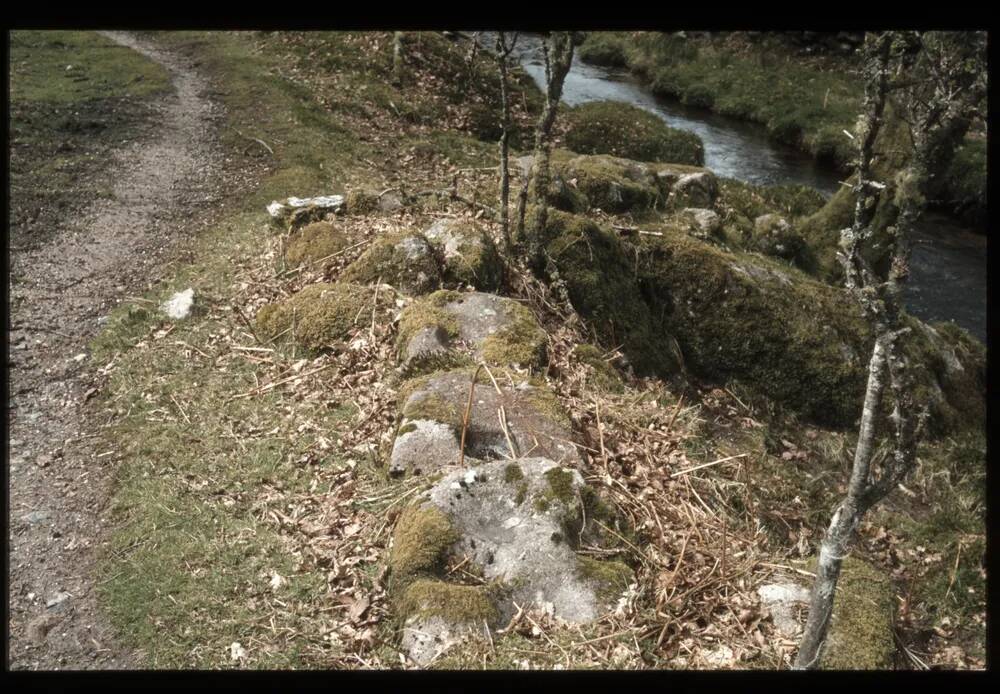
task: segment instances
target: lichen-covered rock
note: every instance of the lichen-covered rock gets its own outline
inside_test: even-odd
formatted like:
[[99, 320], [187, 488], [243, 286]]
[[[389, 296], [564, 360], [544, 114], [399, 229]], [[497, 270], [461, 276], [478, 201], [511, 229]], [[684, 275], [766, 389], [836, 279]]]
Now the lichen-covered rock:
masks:
[[311, 263], [325, 259], [351, 245], [351, 238], [333, 222], [314, 222], [303, 227], [294, 233], [287, 243], [285, 251], [285, 259], [288, 267], [297, 267], [305, 263]]
[[380, 281], [387, 284], [406, 294], [419, 295], [441, 288], [442, 274], [436, 253], [425, 237], [419, 233], [402, 231], [384, 236], [375, 241], [362, 255], [345, 269], [341, 279], [361, 284], [368, 284]]
[[[619, 562], [595, 559], [575, 553], [582, 543], [602, 545], [605, 537], [596, 530], [598, 521], [610, 526], [618, 524], [613, 513], [584, 482], [579, 473], [545, 458], [534, 457], [484, 463], [472, 468], [455, 470], [441, 479], [399, 518], [389, 559], [398, 612], [404, 621], [403, 649], [417, 662], [423, 665], [465, 634], [504, 623], [515, 613], [514, 603], [522, 607], [547, 606], [555, 616], [576, 624], [593, 620], [614, 606], [618, 597], [633, 579], [631, 568]], [[450, 558], [459, 559], [489, 582], [486, 586], [462, 586], [447, 582], [444, 568]]]
[[321, 220], [330, 214], [336, 213], [344, 207], [344, 197], [340, 195], [330, 195], [307, 198], [290, 197], [280, 201], [274, 201], [267, 205], [268, 212], [275, 224], [297, 228], [308, 223]]
[[563, 140], [567, 148], [582, 154], [605, 154], [643, 161], [670, 162], [701, 166], [704, 162], [704, 147], [699, 137], [693, 133], [669, 127], [661, 118], [643, 109], [626, 103], [607, 101], [596, 101], [579, 105], [567, 111], [564, 121], [566, 130]]
[[820, 660], [820, 668], [831, 670], [863, 670], [892, 669], [895, 644], [893, 632], [895, 595], [888, 577], [862, 560], [850, 556], [843, 563], [836, 591], [828, 635]]
[[[481, 371], [474, 392], [473, 405], [466, 434], [465, 457], [473, 459], [491, 459], [511, 456], [508, 434], [517, 454], [543, 455], [561, 462], [576, 464], [580, 459], [572, 440], [571, 423], [552, 392], [542, 384], [523, 381], [515, 387], [499, 382], [501, 394]], [[389, 473], [394, 476], [409, 474], [426, 474], [459, 462], [461, 429], [470, 389], [472, 369], [459, 369], [420, 378], [410, 388], [402, 409], [402, 419], [389, 459]], [[501, 405], [505, 409], [506, 433], [498, 416]]]
[[703, 239], [709, 239], [716, 236], [721, 230], [722, 226], [722, 220], [718, 213], [711, 209], [699, 208], [686, 208], [681, 211], [682, 216], [691, 222], [692, 226], [692, 232], [695, 237]]
[[752, 248], [762, 253], [789, 260], [794, 260], [800, 257], [805, 246], [805, 242], [800, 235], [796, 233], [786, 219], [780, 215], [773, 213], [758, 216], [754, 221]]
[[[359, 314], [367, 307], [366, 315], [370, 321], [372, 303], [375, 298], [373, 288], [346, 283], [318, 283], [306, 287], [288, 299], [261, 307], [255, 320], [262, 337], [273, 339], [285, 336], [311, 350], [320, 350], [338, 341], [346, 339], [358, 326]], [[382, 291], [379, 296], [379, 310], [387, 314], [392, 308], [390, 292]], [[361, 327], [367, 325], [366, 318], [361, 318]]]
[[445, 282], [452, 286], [463, 284], [482, 290], [491, 291], [499, 288], [503, 275], [502, 261], [493, 241], [478, 223], [469, 219], [452, 219], [446, 218], [435, 221], [422, 235], [437, 249], [444, 262], [443, 270]]
[[411, 375], [423, 370], [434, 369], [444, 362], [481, 361], [501, 366], [516, 365], [527, 367], [539, 367], [545, 363], [547, 337], [530, 310], [515, 300], [491, 294], [477, 292], [465, 293], [442, 290], [410, 305], [402, 314], [398, 341], [404, 372]]
[[[670, 197], [669, 201], [674, 207], [712, 208], [718, 194], [718, 185], [714, 174], [706, 170], [696, 172], [686, 173], [676, 178], [676, 182], [670, 187]], [[674, 174], [671, 170], [663, 170], [657, 173], [663, 183], [673, 180]]]

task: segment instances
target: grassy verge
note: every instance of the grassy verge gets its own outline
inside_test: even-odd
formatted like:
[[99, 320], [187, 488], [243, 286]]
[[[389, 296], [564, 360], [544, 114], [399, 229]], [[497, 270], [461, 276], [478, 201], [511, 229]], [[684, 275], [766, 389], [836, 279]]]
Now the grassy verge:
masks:
[[83, 201], [112, 194], [106, 171], [111, 150], [125, 140], [135, 138], [149, 114], [148, 99], [169, 89], [169, 76], [161, 66], [91, 31], [14, 31], [10, 33], [10, 129], [11, 229], [14, 245], [39, 243], [60, 225], [62, 215]]

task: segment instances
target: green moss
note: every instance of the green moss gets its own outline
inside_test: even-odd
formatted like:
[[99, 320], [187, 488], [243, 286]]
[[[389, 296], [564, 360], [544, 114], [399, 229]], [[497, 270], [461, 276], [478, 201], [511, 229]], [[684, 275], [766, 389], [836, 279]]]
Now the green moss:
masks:
[[515, 498], [515, 503], [519, 506], [523, 503], [527, 496], [528, 490], [528, 484], [526, 481], [522, 481], [518, 486], [517, 491]]
[[326, 258], [342, 250], [350, 245], [350, 238], [332, 223], [326, 222], [314, 222], [304, 227], [294, 234], [288, 243], [285, 252], [286, 263], [291, 267], [297, 267], [305, 263], [310, 263]]
[[352, 190], [346, 194], [344, 202], [345, 212], [358, 215], [370, 214], [379, 210], [379, 200], [377, 194], [368, 190]]
[[488, 624], [495, 624], [499, 618], [499, 612], [487, 588], [483, 586], [460, 585], [433, 579], [418, 579], [407, 587], [399, 602], [399, 610], [402, 616], [440, 617], [452, 624], [472, 623], [481, 626], [484, 621]]
[[389, 284], [402, 291], [414, 294], [423, 294], [441, 286], [441, 273], [435, 254], [423, 236], [417, 233], [404, 231], [386, 235], [376, 240], [361, 256], [345, 269], [341, 279], [362, 284], [370, 284], [379, 281]]
[[397, 350], [402, 353], [411, 339], [422, 329], [430, 327], [439, 327], [452, 339], [457, 338], [459, 334], [459, 325], [455, 316], [442, 308], [447, 303], [462, 295], [450, 290], [440, 290], [423, 299], [418, 300], [407, 307], [401, 314], [397, 339]]
[[524, 479], [524, 474], [522, 468], [516, 463], [511, 463], [504, 468], [504, 482], [511, 483]]
[[452, 239], [444, 256], [444, 278], [446, 283], [453, 286], [466, 285], [481, 291], [495, 291], [501, 286], [504, 273], [503, 261], [493, 241], [477, 223], [464, 220], [449, 220], [447, 235]]
[[[548, 240], [547, 251], [567, 289], [574, 308], [582, 315], [604, 344], [619, 346], [638, 373], [666, 375], [676, 372], [678, 363], [672, 352], [662, 349], [663, 340], [667, 337], [662, 306], [658, 306], [655, 314], [646, 302], [636, 281], [634, 258], [630, 258], [615, 235], [586, 218], [549, 209], [542, 237]], [[529, 223], [537, 224], [533, 209], [529, 211]]]
[[624, 382], [615, 368], [604, 359], [602, 351], [592, 345], [586, 344], [580, 344], [575, 347], [572, 353], [578, 361], [590, 367], [590, 372], [587, 379], [587, 383], [601, 391], [617, 393], [624, 392]]
[[334, 284], [320, 283], [307, 286], [287, 300], [263, 307], [258, 313], [256, 321], [262, 335], [272, 339], [284, 334], [310, 350], [321, 350], [333, 342], [347, 338], [355, 325], [355, 321], [363, 308], [370, 305], [374, 294], [370, 289], [351, 284], [339, 283]]
[[579, 577], [595, 585], [598, 598], [606, 602], [617, 598], [628, 586], [633, 579], [633, 571], [622, 562], [605, 560], [598, 560], [587, 556], [577, 555], [577, 572]]
[[426, 420], [438, 422], [449, 425], [456, 429], [460, 428], [462, 424], [462, 416], [456, 407], [435, 393], [427, 393], [413, 398], [405, 405], [402, 413], [404, 418], [410, 420]]
[[408, 433], [415, 431], [417, 428], [415, 424], [411, 423], [405, 423], [399, 427], [396, 434], [397, 438], [403, 436]]
[[891, 669], [895, 647], [893, 632], [895, 594], [888, 578], [870, 565], [854, 557], [844, 559], [837, 587], [827, 641], [821, 657], [821, 668], [833, 670]]
[[545, 365], [548, 339], [547, 335], [529, 309], [518, 302], [508, 302], [504, 308], [505, 316], [512, 322], [494, 333], [482, 341], [481, 350], [483, 359], [489, 363], [502, 366], [517, 365], [528, 367], [540, 367]]
[[626, 103], [610, 101], [598, 101], [583, 104], [569, 110], [564, 117], [565, 127], [564, 144], [569, 149], [582, 154], [607, 154], [636, 160], [662, 162], [672, 162], [701, 166], [704, 162], [704, 147], [699, 137], [693, 133], [669, 127], [661, 118], [643, 109]]
[[576, 496], [573, 473], [560, 467], [556, 466], [545, 472], [544, 475], [548, 483], [547, 495], [564, 503], [569, 503], [574, 500]]
[[407, 585], [415, 579], [423, 575], [432, 573], [442, 567], [448, 550], [457, 540], [458, 535], [448, 518], [440, 511], [432, 506], [424, 508], [410, 506], [403, 511], [398, 520], [393, 535], [393, 544], [389, 559], [389, 564], [395, 588]]
[[[629, 212], [643, 213], [665, 203], [666, 196], [659, 186], [655, 176], [647, 167], [638, 162], [604, 155], [578, 156], [563, 163], [554, 156], [553, 171], [575, 187], [587, 200], [590, 207], [597, 208], [609, 213], [617, 214]], [[580, 211], [575, 204], [569, 211]], [[552, 203], [558, 205], [559, 199]]]
[[550, 505], [549, 499], [543, 496], [539, 496], [534, 499], [533, 505], [536, 510], [541, 513], [545, 513], [549, 509]]

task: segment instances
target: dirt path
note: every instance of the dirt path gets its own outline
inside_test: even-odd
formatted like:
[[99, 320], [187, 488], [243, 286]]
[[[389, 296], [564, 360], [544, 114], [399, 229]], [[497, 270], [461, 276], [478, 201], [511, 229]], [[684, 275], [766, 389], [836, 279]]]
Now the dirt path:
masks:
[[142, 292], [180, 241], [210, 224], [213, 209], [238, 178], [217, 144], [222, 109], [205, 96], [210, 84], [194, 70], [194, 60], [119, 31], [104, 34], [161, 64], [170, 72], [174, 90], [156, 104], [154, 119], [141, 141], [125, 144], [113, 159], [114, 196], [67, 214], [67, 225], [48, 243], [27, 252], [12, 252], [10, 269], [24, 279], [12, 288], [13, 311], [10, 317], [9, 488], [10, 629], [9, 656], [11, 669], [141, 668], [143, 657], [117, 644], [105, 618], [97, 608], [94, 578], [95, 561], [107, 535], [107, 506], [116, 453], [99, 449], [94, 432], [100, 424], [86, 403], [99, 366], [80, 356], [113, 306], [125, 296]]

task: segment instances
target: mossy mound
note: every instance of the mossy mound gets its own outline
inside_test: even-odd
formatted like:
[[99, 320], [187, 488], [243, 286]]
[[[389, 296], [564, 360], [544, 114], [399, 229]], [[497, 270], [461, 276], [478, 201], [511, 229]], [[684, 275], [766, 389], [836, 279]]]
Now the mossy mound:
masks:
[[406, 586], [419, 577], [428, 577], [440, 570], [446, 558], [447, 550], [459, 538], [447, 516], [432, 506], [426, 507], [408, 506], [401, 514], [394, 529], [392, 550], [389, 557], [389, 566], [394, 590]]
[[[308, 286], [288, 299], [262, 307], [256, 316], [256, 324], [262, 335], [270, 339], [286, 337], [311, 350], [320, 350], [335, 342], [346, 339], [356, 327], [359, 316], [366, 307], [371, 308], [374, 297], [372, 289], [348, 283], [320, 283]], [[383, 294], [378, 298], [383, 309], [389, 309], [389, 299]], [[366, 315], [371, 316], [370, 309]]]
[[503, 262], [494, 242], [479, 223], [470, 219], [442, 219], [437, 221], [424, 232], [424, 236], [438, 251], [444, 262], [443, 273], [445, 282], [450, 286], [466, 285], [484, 291], [494, 291], [499, 288], [503, 279]]
[[482, 358], [488, 363], [504, 366], [511, 365], [518, 365], [530, 367], [540, 367], [545, 363], [547, 351], [547, 335], [529, 309], [515, 301], [504, 305], [505, 318], [510, 322], [482, 341], [481, 352]]
[[[542, 235], [547, 241], [546, 249], [567, 289], [574, 308], [585, 317], [604, 345], [616, 347], [620, 345], [628, 360], [639, 373], [667, 375], [675, 373], [680, 364], [671, 350], [662, 348], [668, 336], [663, 320], [662, 310], [654, 311], [645, 301], [636, 282], [634, 259], [627, 254], [617, 236], [585, 217], [549, 209]], [[537, 211], [531, 208], [526, 223], [538, 226]]]
[[313, 263], [327, 258], [347, 248], [351, 242], [351, 238], [334, 223], [328, 222], [314, 222], [302, 228], [293, 235], [286, 246], [285, 259], [288, 266], [293, 268], [308, 263]]
[[892, 668], [895, 645], [893, 630], [895, 594], [887, 577], [864, 561], [851, 557], [844, 560], [835, 595], [833, 611], [826, 643], [821, 656], [820, 668], [830, 670], [872, 670]]
[[[553, 156], [553, 173], [585, 198], [589, 207], [615, 214], [629, 212], [640, 213], [665, 204], [667, 193], [659, 184], [653, 167], [632, 160], [605, 155], [580, 156], [568, 158], [563, 155]], [[571, 212], [581, 212], [581, 200], [570, 192], [561, 193], [556, 190], [552, 204]]]
[[[662, 237], [641, 237], [633, 245], [641, 294], [654, 305], [663, 307], [666, 332], [676, 337], [686, 365], [696, 374], [723, 383], [733, 378], [810, 420], [835, 426], [850, 426], [859, 414], [873, 338], [855, 300], [844, 290], [813, 280], [797, 270], [761, 257], [723, 251], [679, 233], [667, 233]], [[979, 387], [978, 381], [963, 376], [964, 370], [948, 372], [941, 347], [933, 343], [916, 319], [905, 318], [914, 329], [903, 340], [914, 374], [917, 400], [930, 405], [934, 427], [940, 432], [957, 426], [981, 424], [981, 408], [968, 395]], [[969, 373], [975, 374], [976, 353], [971, 349], [962, 353], [969, 361]]]
[[404, 592], [398, 604], [399, 615], [405, 618], [417, 618], [439, 617], [450, 623], [495, 624], [499, 617], [499, 610], [485, 587], [455, 584], [433, 579], [420, 579], [413, 582]]
[[569, 149], [582, 154], [604, 154], [644, 161], [671, 162], [701, 166], [704, 162], [704, 147], [699, 137], [693, 133], [669, 127], [662, 119], [644, 109], [621, 102], [601, 101], [586, 103], [568, 110], [565, 116], [564, 144]]
[[588, 32], [584, 42], [578, 47], [577, 54], [582, 61], [596, 65], [614, 67], [624, 67], [628, 65], [628, 61], [623, 43], [620, 36], [611, 32]]
[[807, 247], [803, 239], [785, 219], [778, 214], [771, 213], [755, 218], [749, 248], [765, 254], [794, 262], [799, 266], [806, 264], [803, 259], [807, 251]]
[[378, 282], [389, 284], [404, 293], [418, 295], [440, 288], [442, 281], [442, 274], [436, 253], [424, 236], [415, 232], [402, 231], [384, 236], [375, 241], [361, 256], [345, 269], [341, 279], [361, 284], [370, 284]]

